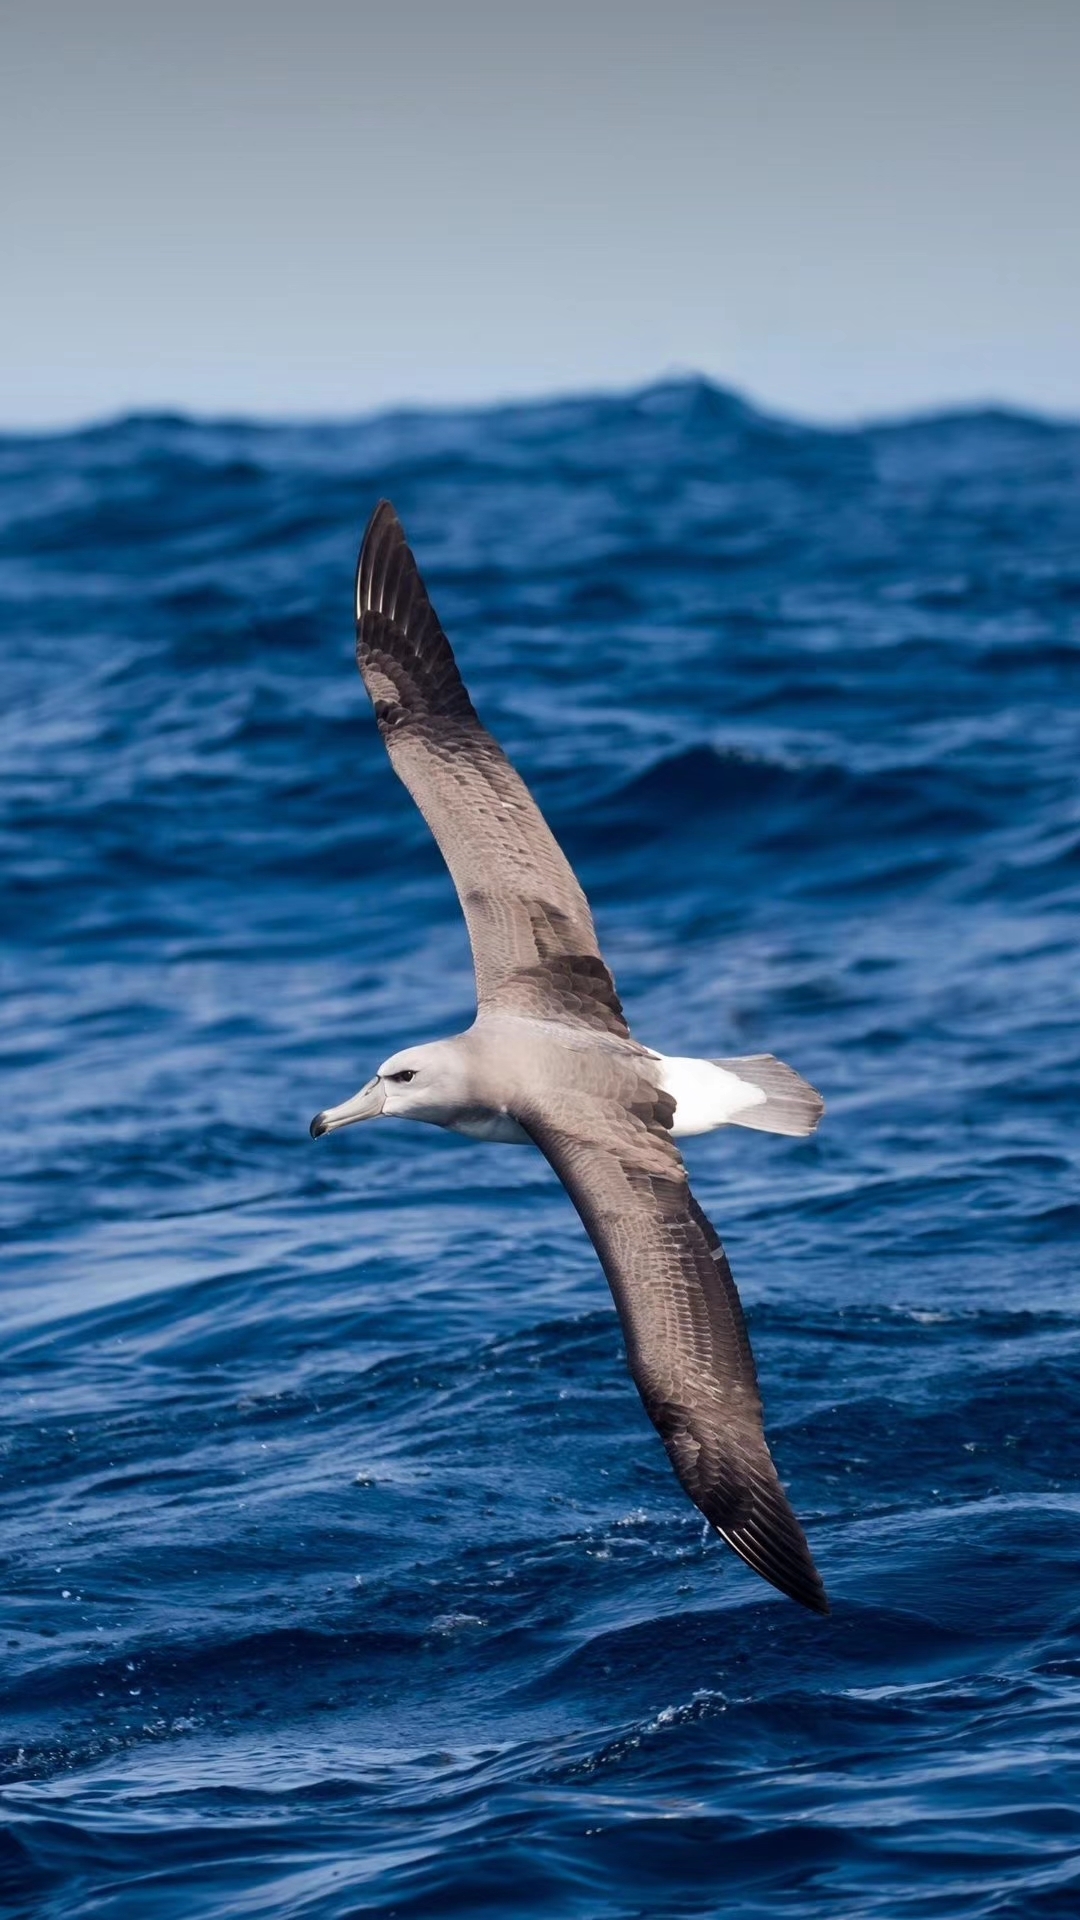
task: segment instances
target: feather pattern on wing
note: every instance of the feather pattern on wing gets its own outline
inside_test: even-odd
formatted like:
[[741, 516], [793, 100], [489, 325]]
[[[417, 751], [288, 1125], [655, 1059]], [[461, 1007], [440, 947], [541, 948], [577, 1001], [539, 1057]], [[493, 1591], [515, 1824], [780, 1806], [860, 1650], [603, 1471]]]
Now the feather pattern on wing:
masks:
[[526, 786], [477, 717], [394, 510], [385, 500], [375, 510], [361, 549], [356, 588], [357, 658], [391, 762], [426, 820], [442, 852], [460, 898], [472, 946], [480, 1011], [507, 1011], [630, 1037], [613, 981], [602, 958], [586, 897]]
[[[671, 1114], [643, 1076], [634, 1087], [543, 1102], [543, 1108], [517, 1116], [563, 1181], [599, 1254], [620, 1314], [632, 1376], [684, 1489], [716, 1529], [751, 1567], [783, 1592], [816, 1612], [828, 1612], [827, 1598], [798, 1521], [781, 1486], [764, 1434], [761, 1401], [745, 1320], [729, 1265], [718, 1236], [691, 1192], [683, 1162], [668, 1133]], [[640, 1071], [633, 1060], [623, 1060], [620, 1073], [629, 1084]]]

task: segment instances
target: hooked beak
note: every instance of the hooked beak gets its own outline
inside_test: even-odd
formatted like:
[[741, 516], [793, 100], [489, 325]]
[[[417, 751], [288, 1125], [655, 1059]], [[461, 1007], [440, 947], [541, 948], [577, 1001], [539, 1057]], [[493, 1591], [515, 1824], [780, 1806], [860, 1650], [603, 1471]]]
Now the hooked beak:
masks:
[[385, 1089], [381, 1080], [377, 1076], [349, 1100], [333, 1108], [322, 1111], [311, 1122], [310, 1133], [313, 1139], [356, 1122], [375, 1118], [382, 1112], [385, 1101]]

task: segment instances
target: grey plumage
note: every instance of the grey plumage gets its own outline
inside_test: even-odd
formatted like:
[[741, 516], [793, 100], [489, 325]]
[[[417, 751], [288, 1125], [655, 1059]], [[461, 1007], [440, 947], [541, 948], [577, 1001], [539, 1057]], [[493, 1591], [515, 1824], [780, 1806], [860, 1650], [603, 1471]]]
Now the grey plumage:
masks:
[[[620, 1315], [632, 1375], [685, 1491], [749, 1566], [790, 1596], [819, 1613], [828, 1602], [800, 1526], [783, 1492], [765, 1438], [756, 1372], [740, 1303], [721, 1242], [690, 1191], [685, 1166], [670, 1134], [676, 1103], [663, 1086], [658, 1057], [632, 1039], [582, 890], [529, 792], [475, 712], [394, 511], [383, 501], [369, 522], [356, 575], [357, 659], [389, 757], [438, 841], [462, 903], [475, 962], [479, 1013], [470, 1034], [439, 1045], [449, 1093], [419, 1117], [474, 1131], [476, 1114], [536, 1143], [565, 1185], [599, 1254]], [[762, 1095], [780, 1106], [773, 1130], [808, 1132], [820, 1114], [820, 1098], [783, 1064], [772, 1060]], [[368, 1113], [344, 1108], [313, 1123], [314, 1133]], [[738, 1076], [772, 1058], [718, 1063]]]
[[574, 874], [526, 786], [477, 717], [392, 506], [383, 501], [374, 512], [361, 549], [356, 588], [357, 658], [391, 762], [432, 830], [457, 888], [470, 936], [480, 1010], [496, 1008], [630, 1036], [610, 974], [600, 954], [589, 906]]

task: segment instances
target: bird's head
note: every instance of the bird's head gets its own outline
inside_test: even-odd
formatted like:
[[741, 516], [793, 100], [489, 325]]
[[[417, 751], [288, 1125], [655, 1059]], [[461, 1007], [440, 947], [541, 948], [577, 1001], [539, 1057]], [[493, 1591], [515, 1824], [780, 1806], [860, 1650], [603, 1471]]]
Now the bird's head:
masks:
[[454, 1042], [441, 1041], [406, 1049], [385, 1060], [375, 1077], [354, 1096], [340, 1105], [318, 1113], [310, 1124], [313, 1139], [357, 1122], [378, 1117], [403, 1117], [443, 1125], [463, 1106], [464, 1066]]

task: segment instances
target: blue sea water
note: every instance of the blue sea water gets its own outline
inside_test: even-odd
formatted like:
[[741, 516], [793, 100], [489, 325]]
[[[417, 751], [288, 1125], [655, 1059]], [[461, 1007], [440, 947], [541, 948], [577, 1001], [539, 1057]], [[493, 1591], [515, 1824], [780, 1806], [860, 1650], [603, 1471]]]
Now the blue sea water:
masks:
[[[795, 1920], [1050, 1920], [1080, 1914], [1080, 1146], [1080, 428], [989, 411], [830, 433], [765, 417], [704, 383], [675, 382], [632, 396], [287, 428], [142, 416], [63, 436], [0, 439], [3, 936], [0, 1911], [29, 1920], [340, 1920], [357, 1915]], [[366, 515], [383, 493], [398, 506], [477, 705], [526, 775], [582, 876], [635, 1032], [669, 1052], [778, 1052], [826, 1093], [827, 1120], [806, 1144], [733, 1131], [686, 1143], [694, 1187], [723, 1234], [749, 1315], [774, 1451], [834, 1602], [824, 1621], [777, 1596], [702, 1529], [634, 1393], [602, 1272], [565, 1196], [539, 1156], [399, 1125], [309, 1140], [311, 1113], [350, 1094], [394, 1047], [467, 1025], [474, 1005], [467, 942], [451, 886], [421, 820], [389, 771], [352, 658], [351, 571]]]

